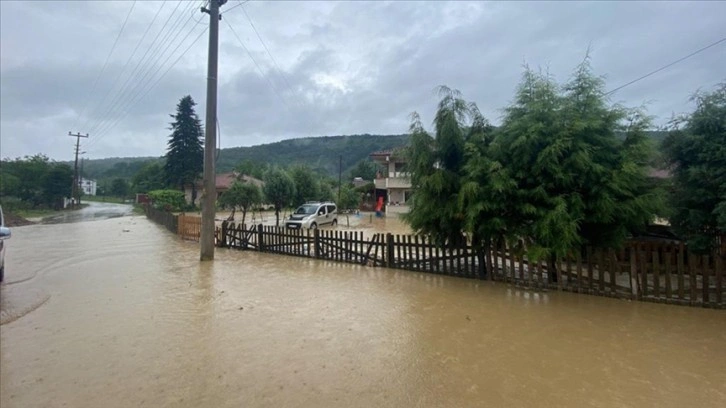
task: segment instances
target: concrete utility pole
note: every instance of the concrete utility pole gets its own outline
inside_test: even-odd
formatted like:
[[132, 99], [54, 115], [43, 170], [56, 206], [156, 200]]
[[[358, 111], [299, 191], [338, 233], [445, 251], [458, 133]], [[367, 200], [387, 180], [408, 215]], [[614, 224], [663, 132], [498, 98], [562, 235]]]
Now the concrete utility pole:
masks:
[[340, 155], [339, 158], [339, 176], [338, 191], [338, 195], [337, 206], [341, 205], [340, 201], [341, 199], [341, 194], [342, 174], [342, 155]]
[[208, 55], [208, 65], [205, 134], [204, 154], [203, 187], [201, 202], [202, 209], [200, 239], [200, 261], [214, 260], [214, 244], [216, 204], [215, 165], [216, 131], [217, 107], [217, 82], [218, 60], [218, 33], [220, 16], [219, 9], [228, 0], [209, 0], [209, 9], [202, 7], [201, 11], [209, 14], [210, 18]]
[[[89, 138], [88, 134], [84, 135], [78, 133], [74, 135], [69, 131], [67, 136], [76, 137], [77, 139], [75, 150], [74, 178], [72, 188], [72, 199], [73, 197], [77, 203], [79, 200], [78, 188], [79, 184], [78, 171], [78, 157], [80, 150], [80, 137]], [[73, 207], [76, 204], [72, 204]]]

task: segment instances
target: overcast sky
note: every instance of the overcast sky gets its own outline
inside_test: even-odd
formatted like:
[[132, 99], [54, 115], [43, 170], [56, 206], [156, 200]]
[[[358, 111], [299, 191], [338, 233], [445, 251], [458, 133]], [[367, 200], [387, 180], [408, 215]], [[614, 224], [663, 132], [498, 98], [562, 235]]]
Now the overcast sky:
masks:
[[[606, 77], [607, 89], [615, 88], [726, 37], [726, 2], [433, 2], [334, 2], [250, 1], [241, 6], [238, 0], [231, 0], [221, 8], [219, 65], [219, 116], [222, 147], [248, 146], [297, 137], [355, 134], [398, 134], [407, 132], [410, 112], [418, 111], [429, 124], [437, 101], [432, 89], [443, 84], [461, 91], [467, 100], [474, 101], [491, 122], [498, 124], [522, 74], [523, 63], [549, 70], [558, 81], [566, 81], [589, 47], [595, 72]], [[168, 123], [180, 98], [189, 93], [197, 103], [197, 113], [203, 122], [205, 117], [208, 16], [199, 12], [202, 1], [126, 2], [7, 1], [0, 2], [0, 155], [4, 158], [44, 153], [56, 160], [72, 159], [74, 138], [68, 137], [68, 131], [91, 134], [80, 147], [88, 158], [164, 155], [169, 132]], [[689, 96], [698, 89], [709, 90], [726, 79], [726, 41], [615, 93], [611, 99], [631, 107], [646, 104], [657, 125], [665, 123], [671, 114], [691, 111]], [[269, 52], [252, 28], [253, 23]]]

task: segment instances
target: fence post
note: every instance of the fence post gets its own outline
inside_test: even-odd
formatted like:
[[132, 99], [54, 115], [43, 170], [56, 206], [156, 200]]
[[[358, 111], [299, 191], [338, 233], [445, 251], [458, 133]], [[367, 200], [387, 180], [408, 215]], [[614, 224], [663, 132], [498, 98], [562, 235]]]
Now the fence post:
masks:
[[394, 243], [393, 236], [391, 233], [387, 233], [386, 236], [386, 265], [389, 269], [394, 267]]
[[314, 258], [319, 259], [321, 255], [320, 240], [320, 232], [317, 228], [313, 230], [314, 244]]
[[258, 237], [257, 244], [258, 251], [264, 251], [263, 232], [263, 224], [259, 224], [257, 229]]
[[219, 242], [219, 246], [225, 248], [223, 247], [227, 247], [227, 241], [228, 225], [228, 221], [224, 220], [221, 225], [221, 236]]
[[478, 244], [476, 250], [477, 257], [478, 263], [478, 278], [481, 280], [485, 280], [487, 275], [487, 269], [485, 253], [482, 244]]

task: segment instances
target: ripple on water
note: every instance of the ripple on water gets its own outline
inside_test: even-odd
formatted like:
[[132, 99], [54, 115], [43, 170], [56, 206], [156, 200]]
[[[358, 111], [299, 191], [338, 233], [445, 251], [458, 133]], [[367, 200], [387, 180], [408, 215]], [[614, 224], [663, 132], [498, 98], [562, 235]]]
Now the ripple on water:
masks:
[[34, 287], [30, 288], [26, 285], [17, 283], [3, 285], [0, 289], [0, 326], [19, 319], [37, 309], [43, 305], [50, 299], [50, 295], [47, 291], [40, 287]]

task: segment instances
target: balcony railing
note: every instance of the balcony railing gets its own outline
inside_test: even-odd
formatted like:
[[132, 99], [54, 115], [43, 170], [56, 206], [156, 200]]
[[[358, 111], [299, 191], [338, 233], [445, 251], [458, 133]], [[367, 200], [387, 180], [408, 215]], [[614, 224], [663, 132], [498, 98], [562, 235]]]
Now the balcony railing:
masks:
[[375, 187], [381, 189], [396, 188], [411, 188], [411, 183], [410, 178], [406, 177], [391, 177], [387, 178], [374, 179]]

